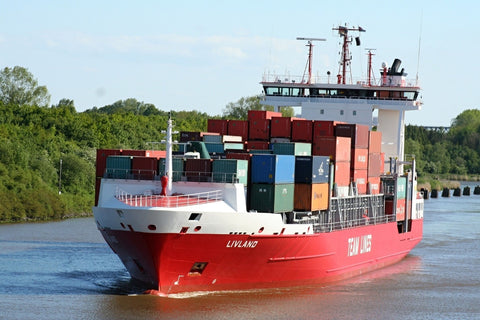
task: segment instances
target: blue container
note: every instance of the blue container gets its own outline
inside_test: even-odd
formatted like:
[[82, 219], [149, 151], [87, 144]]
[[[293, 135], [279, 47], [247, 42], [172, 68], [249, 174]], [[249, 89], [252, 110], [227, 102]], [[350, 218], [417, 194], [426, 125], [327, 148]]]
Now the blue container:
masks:
[[251, 174], [252, 183], [282, 184], [290, 183], [294, 183], [295, 171], [295, 156], [291, 155], [256, 154], [254, 154], [251, 160], [252, 176]]
[[295, 183], [311, 184], [314, 183], [329, 183], [329, 178], [330, 160], [328, 156], [296, 156], [295, 163]]

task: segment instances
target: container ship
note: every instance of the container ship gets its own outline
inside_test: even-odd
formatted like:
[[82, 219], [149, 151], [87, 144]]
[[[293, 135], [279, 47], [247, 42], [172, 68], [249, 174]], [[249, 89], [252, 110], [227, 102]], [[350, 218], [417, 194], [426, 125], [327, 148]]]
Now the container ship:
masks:
[[[377, 81], [371, 71], [371, 51], [369, 52], [368, 79], [354, 82], [346, 78], [350, 62], [349, 45], [360, 40], [350, 35], [365, 29], [345, 27], [334, 28], [343, 40], [340, 68], [336, 81], [330, 83], [330, 72], [324, 81], [314, 78], [311, 73], [313, 42], [320, 39], [306, 38], [308, 50], [308, 71], [299, 79], [265, 75], [261, 83], [263, 87], [262, 104], [274, 106], [274, 111], [250, 110], [247, 120], [231, 120], [209, 119], [206, 132], [179, 132], [179, 143], [173, 142], [173, 120], [169, 118], [166, 133], [166, 151], [97, 149], [96, 185], [94, 215], [97, 226], [106, 241], [123, 263], [133, 279], [139, 280], [151, 288], [150, 293], [166, 296], [183, 292], [237, 290], [297, 286], [334, 281], [357, 275], [398, 262], [421, 241], [423, 230], [423, 196], [417, 192], [415, 158], [404, 156], [404, 111], [420, 109], [419, 86], [408, 82], [397, 58], [389, 69], [383, 64]], [[287, 105], [302, 108], [299, 117], [283, 117], [279, 111]]]

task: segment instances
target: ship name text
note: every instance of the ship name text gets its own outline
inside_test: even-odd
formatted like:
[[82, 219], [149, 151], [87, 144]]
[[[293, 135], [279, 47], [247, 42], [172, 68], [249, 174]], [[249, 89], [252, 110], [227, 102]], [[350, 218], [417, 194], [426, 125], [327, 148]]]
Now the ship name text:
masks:
[[348, 240], [348, 247], [347, 252], [348, 256], [354, 256], [360, 254], [366, 253], [371, 251], [372, 243], [372, 236], [373, 235], [369, 234], [368, 235], [364, 235], [350, 238]]
[[229, 240], [226, 245], [227, 248], [254, 248], [257, 246], [258, 242], [259, 241], [251, 241], [233, 240]]

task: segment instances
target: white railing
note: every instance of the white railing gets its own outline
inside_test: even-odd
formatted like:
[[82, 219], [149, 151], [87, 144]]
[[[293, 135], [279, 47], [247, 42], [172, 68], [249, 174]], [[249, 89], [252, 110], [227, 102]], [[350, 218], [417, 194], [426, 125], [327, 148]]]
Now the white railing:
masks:
[[209, 202], [220, 201], [223, 199], [223, 194], [221, 190], [217, 190], [205, 192], [189, 194], [186, 195], [182, 194], [169, 196], [165, 196], [157, 194], [131, 194], [122, 190], [117, 188], [115, 196], [117, 200], [121, 201], [130, 206], [137, 207], [173, 207], [188, 206], [209, 203]]

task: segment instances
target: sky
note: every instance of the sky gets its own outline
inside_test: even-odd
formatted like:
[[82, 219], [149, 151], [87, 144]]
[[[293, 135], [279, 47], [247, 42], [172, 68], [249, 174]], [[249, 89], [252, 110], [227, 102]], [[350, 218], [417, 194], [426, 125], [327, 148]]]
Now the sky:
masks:
[[478, 82], [480, 64], [477, 60], [480, 43], [478, 39], [480, 2], [463, 0], [451, 1], [349, 1], [286, 1], [248, 0], [244, 1], [184, 0], [166, 1], [54, 0], [0, 0], [0, 68], [19, 66], [29, 69], [40, 85], [45, 85], [50, 93], [52, 106], [62, 99], [73, 99], [76, 110], [80, 112], [130, 98], [153, 104], [160, 110], [197, 110], [213, 116], [222, 114], [227, 104], [237, 102], [240, 98], [261, 94], [262, 88], [259, 83], [265, 73], [302, 75], [306, 66], [307, 48], [297, 37], [325, 38], [326, 42], [314, 42], [313, 74], [337, 73], [341, 38], [331, 29], [337, 25], [360, 26], [367, 31], [360, 34], [361, 46], [351, 48], [353, 77], [367, 77], [366, 47], [374, 49], [373, 66], [377, 80], [382, 62], [390, 66], [395, 58], [400, 59], [409, 79], [415, 80], [418, 74], [423, 110], [406, 112], [406, 124], [429, 126], [450, 126], [452, 120], [465, 109], [479, 109], [480, 93]]

